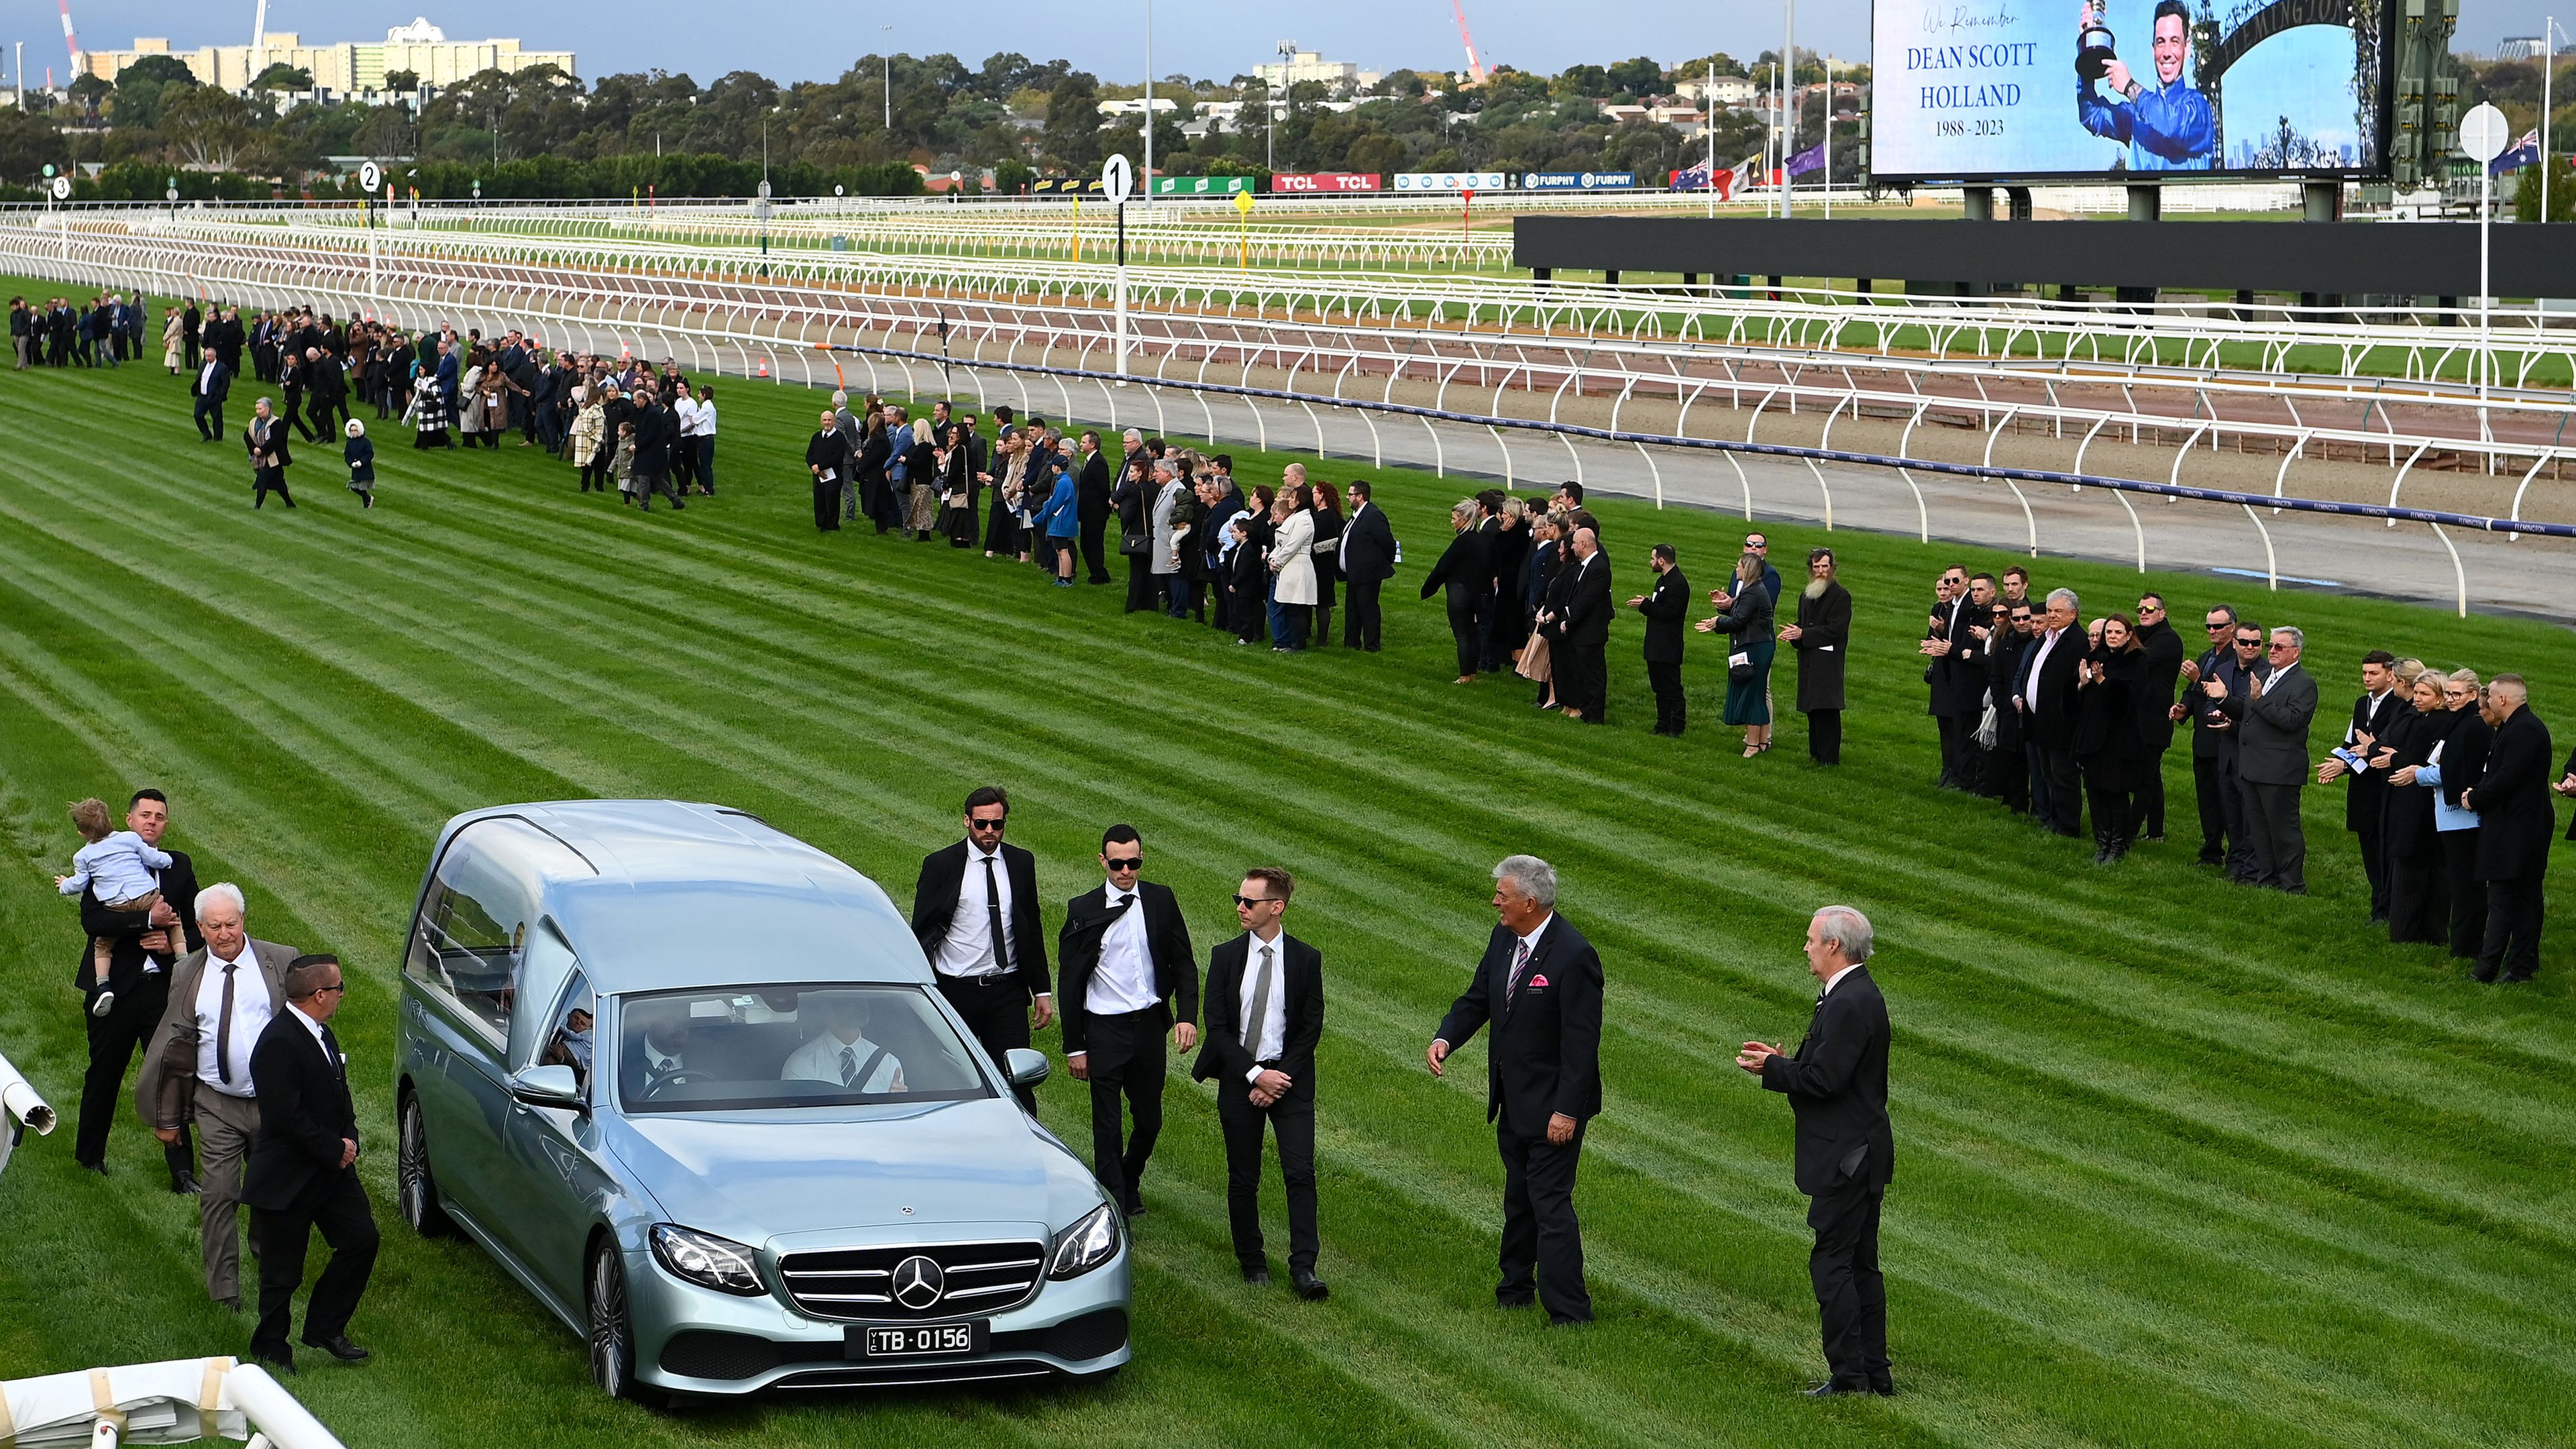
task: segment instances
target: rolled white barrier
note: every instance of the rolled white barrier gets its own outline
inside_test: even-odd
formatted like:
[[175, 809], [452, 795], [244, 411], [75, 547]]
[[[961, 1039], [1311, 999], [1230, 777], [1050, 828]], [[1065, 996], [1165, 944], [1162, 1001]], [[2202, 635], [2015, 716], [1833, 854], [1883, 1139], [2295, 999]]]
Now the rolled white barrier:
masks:
[[[57, 1114], [4, 1056], [0, 1056], [0, 1170], [5, 1170], [7, 1162], [25, 1128], [31, 1128], [40, 1135], [49, 1135], [56, 1125]], [[0, 1431], [0, 1443], [6, 1443], [5, 1431]]]
[[219, 1357], [101, 1368], [0, 1383], [0, 1442], [16, 1449], [68, 1449], [72, 1445], [171, 1444], [216, 1437], [243, 1440], [256, 1433], [278, 1449], [345, 1449], [341, 1442], [262, 1368]]

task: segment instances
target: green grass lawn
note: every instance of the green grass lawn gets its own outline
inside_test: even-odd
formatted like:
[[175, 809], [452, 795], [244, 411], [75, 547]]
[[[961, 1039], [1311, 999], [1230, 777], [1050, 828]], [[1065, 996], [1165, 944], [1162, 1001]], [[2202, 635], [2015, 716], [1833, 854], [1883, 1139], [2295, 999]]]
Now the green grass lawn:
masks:
[[[161, 784], [201, 879], [242, 882], [254, 935], [344, 954], [353, 984], [345, 1025], [386, 1251], [354, 1330], [376, 1361], [311, 1367], [293, 1386], [350, 1444], [1929, 1445], [2559, 1446], [2576, 1433], [2576, 1052], [2563, 928], [2537, 985], [2500, 990], [2364, 930], [2365, 893], [2337, 794], [2309, 795], [2312, 898], [2244, 894], [2193, 868], [2188, 759], [2167, 758], [2175, 837], [2108, 871], [1977, 800], [1940, 791], [1914, 646], [1937, 568], [2010, 559], [1847, 531], [1833, 535], [1859, 602], [1846, 765], [1816, 769], [1793, 716], [1775, 754], [1745, 762], [1717, 718], [1721, 655], [1694, 643], [1692, 734], [1654, 738], [1633, 618], [1614, 632], [1611, 729], [1538, 716], [1517, 681], [1453, 687], [1440, 606], [1412, 599], [1463, 482], [1328, 460], [1324, 477], [1373, 476], [1406, 544], [1382, 655], [1271, 656], [975, 554], [812, 528], [800, 454], [812, 393], [726, 382], [720, 499], [648, 518], [576, 489], [570, 468], [533, 450], [419, 455], [382, 425], [380, 506], [359, 512], [331, 446], [300, 451], [297, 512], [252, 512], [240, 447], [195, 442], [181, 381], [144, 366], [0, 377], [0, 928], [9, 939], [0, 1046], [65, 1113], [0, 1179], [0, 1377], [247, 1348], [248, 1326], [204, 1300], [192, 1203], [164, 1193], [154, 1144], [121, 1113], [104, 1181], [69, 1162], [80, 1066], [75, 914], [49, 887], [75, 845], [64, 803]], [[389, 1060], [398, 947], [434, 831], [461, 809], [562, 796], [674, 796], [746, 807], [908, 894], [919, 856], [951, 840], [965, 790], [1003, 781], [1052, 906], [1092, 885], [1098, 829], [1131, 819], [1205, 950], [1233, 931], [1226, 899], [1245, 864], [1284, 863], [1302, 880], [1289, 926], [1324, 949], [1331, 1007], [1320, 1063], [1324, 1306], [1241, 1286], [1225, 1243], [1221, 1152], [1209, 1093], [1177, 1078], [1139, 1230], [1136, 1362], [1104, 1386], [775, 1400], [657, 1415], [597, 1398], [579, 1344], [474, 1247], [405, 1237], [392, 1210]], [[1580, 1192], [1600, 1324], [1569, 1335], [1490, 1307], [1499, 1182], [1476, 1044], [1444, 1084], [1419, 1055], [1490, 929], [1487, 869], [1514, 850], [1548, 856], [1609, 970], [1606, 1094]], [[1813, 995], [1796, 948], [1809, 910], [1833, 900], [1873, 915], [1893, 1018], [1897, 1174], [1886, 1217], [1897, 1400], [1813, 1404], [1794, 1395], [1820, 1369], [1787, 1107], [1728, 1064], [1739, 1040], [1796, 1038]], [[2532, 675], [2541, 714], [2575, 733], [2576, 640], [2553, 626], [2161, 575], [2181, 618], [2220, 598], [2304, 627], [2333, 712], [2365, 647]], [[1718, 581], [1741, 525], [1720, 515], [1600, 503], [1622, 584], [1667, 540], [1702, 587]], [[2047, 559], [2040, 581], [2133, 603], [2135, 573]], [[1040, 1093], [1048, 1124], [1085, 1143], [1082, 1091], [1061, 1074]], [[1780, 527], [1774, 554], [1792, 571], [1819, 531]], [[1232, 447], [1250, 481], [1289, 460]]]

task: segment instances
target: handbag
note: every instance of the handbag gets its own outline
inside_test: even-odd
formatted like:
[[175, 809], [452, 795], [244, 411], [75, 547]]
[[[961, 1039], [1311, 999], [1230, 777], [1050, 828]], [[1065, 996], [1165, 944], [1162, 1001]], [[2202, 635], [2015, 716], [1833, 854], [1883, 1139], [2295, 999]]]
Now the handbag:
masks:
[[1728, 677], [1731, 683], [1746, 683], [1752, 680], [1755, 671], [1748, 652], [1738, 651], [1728, 655]]
[[1552, 650], [1545, 635], [1533, 632], [1521, 652], [1515, 666], [1515, 673], [1534, 682], [1549, 682], [1552, 678]]
[[1151, 550], [1152, 536], [1148, 533], [1130, 533], [1122, 532], [1119, 543], [1119, 551], [1122, 556], [1143, 556]]

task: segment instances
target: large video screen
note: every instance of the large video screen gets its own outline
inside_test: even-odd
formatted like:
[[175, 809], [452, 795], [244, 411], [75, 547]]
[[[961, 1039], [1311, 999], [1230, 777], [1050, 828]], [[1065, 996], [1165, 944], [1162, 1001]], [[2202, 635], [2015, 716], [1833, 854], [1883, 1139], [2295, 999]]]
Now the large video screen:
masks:
[[2389, 0], [2241, 0], [2221, 11], [2211, 0], [2068, 0], [2044, 7], [2027, 0], [1881, 0], [1873, 14], [1872, 174], [1889, 181], [1928, 182], [2034, 179], [2178, 179], [2215, 175], [2384, 176], [2390, 36]]

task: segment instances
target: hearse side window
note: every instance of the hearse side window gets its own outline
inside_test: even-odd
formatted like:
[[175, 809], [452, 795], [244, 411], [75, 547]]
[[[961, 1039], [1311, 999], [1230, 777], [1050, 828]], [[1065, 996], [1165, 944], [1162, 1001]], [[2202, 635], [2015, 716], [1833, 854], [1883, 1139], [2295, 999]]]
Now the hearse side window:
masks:
[[406, 969], [409, 975], [462, 1008], [465, 1015], [505, 1039], [544, 879], [592, 872], [585, 861], [553, 837], [516, 818], [496, 817], [469, 824], [449, 841], [417, 914]]

